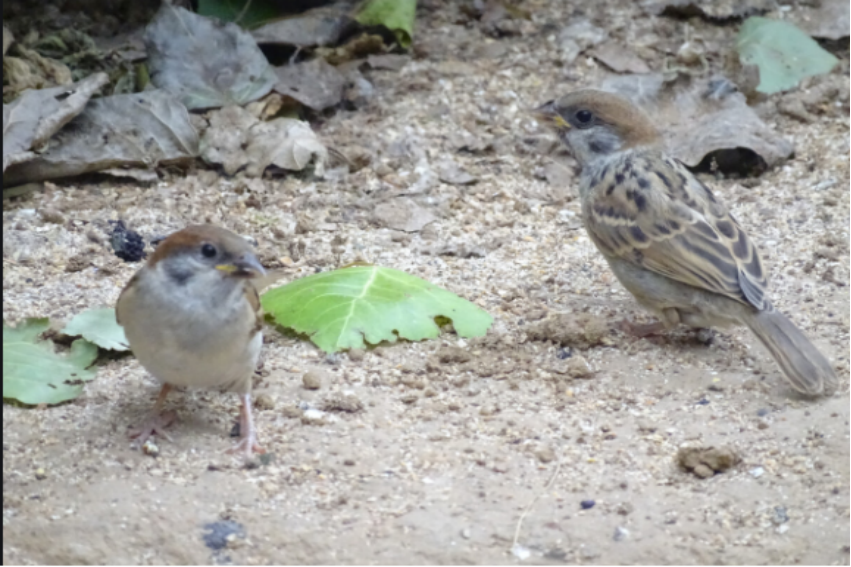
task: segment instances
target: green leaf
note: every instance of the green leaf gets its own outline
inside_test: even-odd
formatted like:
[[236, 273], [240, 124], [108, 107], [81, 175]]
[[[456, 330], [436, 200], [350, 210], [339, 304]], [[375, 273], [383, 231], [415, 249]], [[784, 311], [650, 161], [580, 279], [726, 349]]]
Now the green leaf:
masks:
[[49, 328], [48, 319], [29, 319], [12, 328], [3, 322], [3, 399], [15, 399], [25, 404], [33, 405], [42, 403], [55, 404], [76, 398], [82, 391], [81, 381], [91, 380], [96, 373], [88, 368], [97, 357], [98, 348], [93, 344], [81, 339], [72, 343], [70, 351], [67, 355], [62, 356], [55, 353], [53, 342], [40, 340], [37, 337]]
[[204, 16], [217, 18], [227, 22], [234, 22], [246, 29], [252, 29], [280, 17], [284, 11], [278, 2], [274, 0], [198, 0], [197, 13]]
[[366, 0], [355, 18], [363, 26], [382, 26], [392, 31], [403, 48], [407, 49], [411, 44], [416, 7], [416, 0]]
[[754, 64], [759, 68], [760, 83], [756, 89], [760, 92], [769, 94], [793, 88], [804, 78], [827, 73], [838, 63], [838, 59], [820, 47], [818, 43], [797, 27], [790, 23], [759, 17], [751, 17], [742, 24], [737, 41], [737, 50], [742, 64]]
[[374, 345], [384, 341], [395, 342], [399, 337], [413, 341], [437, 337], [440, 330], [434, 318], [443, 317], [451, 320], [458, 335], [462, 337], [484, 336], [493, 319], [487, 312], [468, 301], [427, 281], [397, 270], [375, 266], [357, 266], [309, 276], [266, 292], [261, 299], [262, 306], [280, 325], [308, 335], [314, 343], [326, 352], [335, 352], [343, 349], [364, 347], [364, 341]]
[[125, 351], [130, 349], [122, 327], [117, 322], [114, 308], [102, 308], [85, 311], [75, 316], [62, 331], [63, 334], [71, 336], [80, 336], [106, 350]]

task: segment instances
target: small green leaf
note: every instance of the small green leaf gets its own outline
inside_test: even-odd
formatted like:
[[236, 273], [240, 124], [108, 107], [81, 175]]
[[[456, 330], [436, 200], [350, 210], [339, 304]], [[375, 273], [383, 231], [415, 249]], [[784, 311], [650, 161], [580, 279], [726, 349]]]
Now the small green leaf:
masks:
[[457, 334], [462, 337], [484, 336], [493, 319], [487, 312], [468, 301], [427, 281], [397, 270], [375, 266], [356, 266], [309, 276], [269, 291], [260, 299], [263, 307], [280, 325], [308, 335], [314, 343], [328, 353], [351, 348], [364, 348], [364, 341], [374, 345], [384, 341], [395, 342], [399, 337], [413, 341], [437, 337], [440, 330], [434, 319], [442, 316], [451, 320]]
[[114, 308], [102, 308], [85, 311], [73, 317], [63, 330], [63, 334], [71, 336], [80, 336], [106, 350], [125, 351], [130, 349], [122, 327], [117, 322]]
[[787, 22], [758, 17], [751, 17], [746, 20], [741, 27], [737, 41], [737, 50], [742, 64], [755, 64], [759, 68], [760, 83], [756, 89], [760, 92], [769, 94], [793, 88], [804, 78], [827, 73], [838, 63], [838, 59], [820, 47], [818, 43], [797, 27]]
[[97, 357], [98, 348], [93, 344], [81, 339], [72, 343], [70, 351], [67, 355], [61, 356], [56, 353], [52, 342], [37, 339], [49, 326], [48, 319], [28, 319], [13, 328], [3, 323], [3, 399], [15, 399], [25, 404], [35, 405], [40, 403], [55, 404], [76, 398], [83, 391], [81, 382], [93, 379], [96, 373], [88, 368]]
[[285, 12], [284, 5], [273, 0], [198, 0], [197, 13], [204, 16], [217, 18], [227, 22], [234, 22], [246, 29], [252, 29], [280, 17]]
[[362, 25], [367, 26], [382, 26], [392, 31], [403, 48], [407, 49], [411, 44], [416, 8], [416, 0], [366, 0], [354, 19]]

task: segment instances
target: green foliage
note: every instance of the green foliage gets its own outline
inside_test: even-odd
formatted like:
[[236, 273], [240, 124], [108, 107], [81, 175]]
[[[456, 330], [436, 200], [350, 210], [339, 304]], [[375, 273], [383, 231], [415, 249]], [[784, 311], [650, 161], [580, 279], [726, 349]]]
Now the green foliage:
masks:
[[837, 64], [838, 59], [820, 47], [817, 42], [791, 23], [758, 17], [751, 17], [742, 24], [737, 41], [737, 50], [742, 64], [755, 64], [759, 68], [760, 83], [756, 90], [769, 94], [793, 88], [804, 78], [827, 73]]
[[85, 311], [75, 316], [66, 326], [62, 332], [70, 336], [80, 336], [106, 350], [125, 351], [130, 349], [122, 327], [117, 322], [114, 308], [102, 308]]
[[3, 399], [16, 399], [25, 404], [33, 405], [42, 403], [55, 404], [76, 398], [83, 391], [81, 382], [93, 379], [96, 373], [88, 368], [96, 359], [98, 350], [94, 344], [81, 339], [72, 343], [70, 351], [67, 355], [61, 356], [56, 353], [52, 342], [37, 339], [40, 335], [49, 328], [49, 322], [47, 318], [41, 319], [29, 319], [14, 327], [3, 324]]
[[408, 49], [411, 44], [416, 8], [416, 0], [367, 0], [355, 17], [356, 21], [365, 26], [382, 26], [392, 31], [403, 48]]
[[382, 341], [394, 342], [399, 338], [415, 341], [438, 336], [440, 328], [434, 319], [441, 317], [451, 320], [455, 330], [462, 337], [483, 336], [492, 323], [492, 317], [481, 308], [431, 283], [401, 271], [375, 266], [356, 266], [309, 276], [266, 292], [261, 299], [262, 306], [278, 324], [309, 336], [314, 343], [326, 352], [334, 352], [344, 349], [365, 347], [365, 343], [376, 344]]
[[252, 29], [281, 17], [283, 10], [279, 2], [272, 0], [198, 0], [197, 13], [204, 16], [217, 18], [227, 22], [235, 22], [247, 29]]

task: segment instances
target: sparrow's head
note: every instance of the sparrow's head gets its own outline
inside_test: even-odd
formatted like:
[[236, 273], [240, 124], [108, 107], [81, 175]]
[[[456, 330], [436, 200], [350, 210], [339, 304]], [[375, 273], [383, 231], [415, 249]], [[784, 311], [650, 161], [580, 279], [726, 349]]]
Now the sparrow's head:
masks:
[[158, 246], [147, 263], [150, 268], [162, 267], [169, 278], [177, 285], [183, 285], [193, 280], [216, 281], [223, 279], [232, 280], [244, 278], [253, 278], [266, 273], [246, 240], [226, 229], [210, 225], [194, 225], [186, 228], [170, 235]]
[[546, 103], [535, 110], [534, 114], [538, 120], [555, 131], [560, 139], [567, 145], [573, 155], [583, 167], [600, 158], [631, 148], [656, 144], [661, 139], [658, 131], [649, 117], [640, 109], [623, 97], [607, 92], [594, 89], [583, 89], [568, 94], [560, 98]]

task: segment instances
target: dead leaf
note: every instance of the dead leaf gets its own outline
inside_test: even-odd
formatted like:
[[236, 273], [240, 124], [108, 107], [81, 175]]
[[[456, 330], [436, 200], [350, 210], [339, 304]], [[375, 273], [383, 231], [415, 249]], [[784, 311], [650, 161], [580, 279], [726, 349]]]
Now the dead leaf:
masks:
[[627, 73], [640, 74], [649, 73], [650, 69], [644, 61], [633, 52], [618, 42], [614, 41], [609, 41], [592, 49], [589, 54], [612, 70], [618, 73]]
[[[662, 73], [612, 77], [604, 81], [600, 88], [626, 97], [646, 110], [663, 133], [669, 152], [688, 166], [695, 167], [711, 153], [715, 156], [722, 171], [729, 172], [744, 169], [772, 167], [789, 158], [794, 152], [794, 145], [763, 122], [747, 104], [745, 98], [730, 81], [723, 77], [665, 82]], [[740, 155], [739, 148], [753, 153], [757, 163], [746, 166], [740, 161], [749, 157]]]
[[557, 40], [562, 56], [562, 62], [565, 64], [570, 64], [584, 51], [601, 43], [607, 39], [608, 33], [604, 30], [592, 24], [589, 20], [582, 18], [574, 21], [559, 32]]
[[329, 152], [318, 139], [308, 123], [295, 119], [281, 118], [267, 122], [260, 122], [248, 111], [236, 106], [224, 108], [210, 115], [210, 126], [204, 133], [201, 143], [201, 157], [209, 163], [220, 164], [228, 175], [233, 175], [243, 169], [248, 176], [260, 177], [268, 166], [273, 165], [283, 169], [301, 171], [311, 163], [315, 164], [316, 176], [323, 176]]
[[233, 23], [224, 23], [216, 19], [207, 18], [164, 2], [145, 32], [145, 43], [149, 55], [148, 64], [152, 83], [178, 97], [188, 109], [214, 108], [234, 104], [240, 105], [259, 99], [271, 91], [277, 79], [265, 57], [250, 34]]
[[642, 5], [646, 12], [652, 15], [661, 15], [681, 18], [700, 17], [710, 20], [726, 20], [763, 14], [775, 8], [775, 0], [643, 0]]
[[468, 185], [476, 183], [479, 180], [465, 171], [455, 162], [451, 160], [445, 160], [437, 165], [438, 178], [445, 183], [455, 185]]
[[8, 105], [3, 104], [3, 172], [10, 165], [27, 161], [36, 156], [28, 151], [39, 148], [55, 133], [82, 111], [93, 94], [109, 81], [106, 73], [96, 73], [73, 85], [37, 90], [27, 90], [18, 98]]
[[791, 13], [789, 19], [812, 37], [836, 40], [849, 37], [849, 27], [851, 27], [851, 5], [845, 0], [821, 0], [810, 5], [806, 4], [798, 4]]
[[333, 45], [337, 43], [345, 31], [353, 24], [353, 20], [348, 15], [347, 3], [336, 2], [333, 6], [312, 9], [295, 16], [279, 20], [262, 26], [252, 31], [252, 35], [258, 44], [292, 45], [298, 47], [309, 47]]
[[391, 199], [376, 206], [373, 213], [373, 218], [376, 223], [387, 228], [409, 232], [418, 232], [424, 227], [438, 218], [429, 211], [417, 204], [413, 199], [401, 197]]
[[31, 161], [9, 167], [4, 174], [4, 184], [11, 185], [33, 181], [65, 177], [123, 166], [152, 168], [160, 164], [176, 163], [198, 155], [198, 136], [190, 121], [187, 109], [171, 95], [161, 89], [139, 93], [106, 97], [90, 100], [83, 111], [56, 134], [49, 142], [47, 149]]
[[316, 111], [320, 111], [337, 105], [342, 99], [346, 81], [343, 75], [323, 59], [315, 59], [308, 62], [278, 67], [274, 71], [277, 78], [277, 82], [274, 87], [275, 91], [283, 95], [291, 97], [300, 103]]

